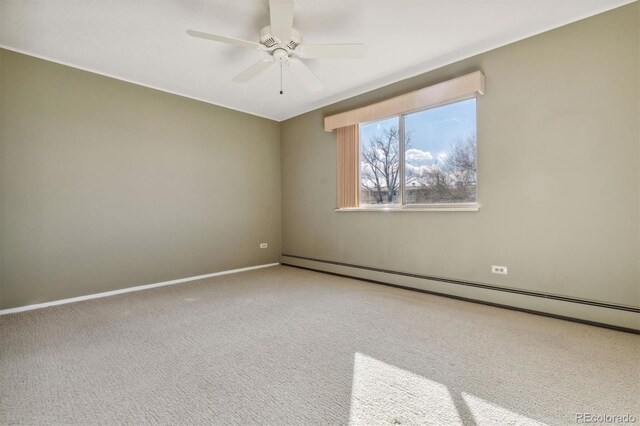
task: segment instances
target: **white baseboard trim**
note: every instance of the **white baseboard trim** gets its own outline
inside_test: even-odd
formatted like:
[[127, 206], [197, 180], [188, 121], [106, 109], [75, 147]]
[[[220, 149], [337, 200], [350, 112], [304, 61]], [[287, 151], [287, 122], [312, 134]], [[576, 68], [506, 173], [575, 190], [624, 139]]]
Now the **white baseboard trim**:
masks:
[[266, 264], [247, 267], [201, 275], [178, 279], [156, 283], [125, 288], [121, 289], [103, 292], [87, 295], [64, 299], [41, 303], [0, 310], [0, 316], [54, 306], [72, 303], [127, 293], [140, 291], [165, 286], [178, 284], [219, 276], [259, 269], [271, 267], [279, 265], [279, 263]]

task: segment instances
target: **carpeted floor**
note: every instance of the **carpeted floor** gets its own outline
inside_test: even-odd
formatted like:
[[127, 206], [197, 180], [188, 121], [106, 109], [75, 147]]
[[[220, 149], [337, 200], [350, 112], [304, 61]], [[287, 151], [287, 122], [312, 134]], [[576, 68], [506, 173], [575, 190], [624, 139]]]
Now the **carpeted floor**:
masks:
[[606, 415], [633, 415], [640, 423], [640, 336], [281, 266], [184, 284], [0, 317], [0, 423], [5, 424], [320, 424], [451, 424], [474, 425], [521, 424], [575, 424], [579, 414]]

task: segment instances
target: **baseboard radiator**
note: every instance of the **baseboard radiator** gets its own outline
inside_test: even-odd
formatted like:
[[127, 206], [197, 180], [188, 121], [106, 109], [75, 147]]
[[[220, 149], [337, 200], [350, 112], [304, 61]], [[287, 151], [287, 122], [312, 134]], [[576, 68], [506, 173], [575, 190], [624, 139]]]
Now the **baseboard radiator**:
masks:
[[640, 334], [640, 308], [636, 307], [582, 299], [473, 282], [389, 270], [366, 266], [288, 254], [282, 254], [280, 264], [353, 278], [386, 285], [479, 303], [537, 314]]

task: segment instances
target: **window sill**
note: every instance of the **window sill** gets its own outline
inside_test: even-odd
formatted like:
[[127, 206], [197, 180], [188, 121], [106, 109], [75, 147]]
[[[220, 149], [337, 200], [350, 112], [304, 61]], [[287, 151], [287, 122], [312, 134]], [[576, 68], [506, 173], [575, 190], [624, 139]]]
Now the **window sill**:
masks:
[[481, 208], [479, 204], [474, 203], [472, 204], [445, 204], [430, 206], [415, 206], [383, 207], [367, 206], [348, 208], [336, 208], [335, 212], [413, 212], [477, 212]]

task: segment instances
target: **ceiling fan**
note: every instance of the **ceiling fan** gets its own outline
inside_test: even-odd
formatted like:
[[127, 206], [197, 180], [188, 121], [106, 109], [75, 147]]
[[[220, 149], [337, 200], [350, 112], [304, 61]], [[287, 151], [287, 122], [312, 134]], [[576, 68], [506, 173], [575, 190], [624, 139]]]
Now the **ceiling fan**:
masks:
[[232, 79], [234, 82], [243, 83], [249, 81], [275, 63], [279, 63], [281, 68], [281, 87], [280, 94], [283, 94], [282, 87], [282, 67], [286, 66], [294, 76], [304, 84], [309, 90], [316, 91], [322, 89], [323, 83], [307, 66], [301, 59], [332, 58], [358, 58], [364, 56], [364, 45], [356, 43], [338, 44], [302, 44], [302, 35], [293, 27], [294, 7], [294, 0], [269, 0], [270, 16], [270, 25], [263, 28], [260, 32], [259, 42], [248, 41], [225, 36], [207, 33], [190, 29], [186, 31], [188, 35], [195, 37], [263, 51], [267, 56], [260, 60]]

